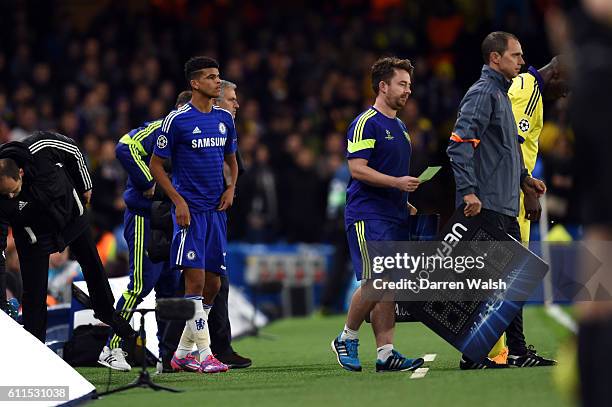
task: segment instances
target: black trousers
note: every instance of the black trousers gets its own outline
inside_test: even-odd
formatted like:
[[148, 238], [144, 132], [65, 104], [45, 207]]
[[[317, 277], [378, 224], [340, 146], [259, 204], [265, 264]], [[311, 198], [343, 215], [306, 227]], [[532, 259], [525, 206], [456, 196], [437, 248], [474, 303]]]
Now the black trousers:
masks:
[[[49, 262], [49, 251], [42, 248], [40, 244], [32, 245], [19, 239], [16, 243], [18, 253], [23, 284], [22, 311], [24, 328], [33, 335], [45, 343], [47, 323], [47, 308], [46, 304]], [[87, 228], [69, 245], [71, 252], [75, 256], [81, 267], [88, 288], [89, 294], [96, 318], [112, 326], [115, 324], [114, 298], [103, 266], [98, 254], [97, 249], [89, 228]]]
[[216, 355], [222, 355], [228, 353], [233, 352], [231, 345], [231, 329], [228, 311], [229, 281], [226, 276], [221, 276], [221, 287], [215, 299], [208, 318], [210, 339], [211, 339], [211, 351]]
[[[511, 322], [506, 330], [507, 341], [507, 345], [509, 349], [509, 353], [513, 355], [523, 355], [526, 351], [526, 344], [523, 329], [523, 318], [522, 307], [519, 312]], [[521, 241], [519, 224], [516, 217], [514, 217], [486, 209], [482, 209], [480, 215], [485, 221], [497, 227], [518, 241]]]

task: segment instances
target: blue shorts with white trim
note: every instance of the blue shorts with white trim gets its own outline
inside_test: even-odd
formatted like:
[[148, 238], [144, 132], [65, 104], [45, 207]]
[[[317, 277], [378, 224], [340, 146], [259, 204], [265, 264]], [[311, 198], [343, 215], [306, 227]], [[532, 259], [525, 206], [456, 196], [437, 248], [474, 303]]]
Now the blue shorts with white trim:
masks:
[[173, 207], [172, 213], [174, 225], [174, 231], [171, 249], [171, 257], [170, 261], [173, 267], [181, 269], [190, 268], [200, 269], [222, 275], [227, 275], [225, 259], [227, 243], [226, 227], [227, 223], [226, 213], [214, 210], [200, 213], [191, 213], [191, 222], [188, 228], [177, 227], [175, 212]]

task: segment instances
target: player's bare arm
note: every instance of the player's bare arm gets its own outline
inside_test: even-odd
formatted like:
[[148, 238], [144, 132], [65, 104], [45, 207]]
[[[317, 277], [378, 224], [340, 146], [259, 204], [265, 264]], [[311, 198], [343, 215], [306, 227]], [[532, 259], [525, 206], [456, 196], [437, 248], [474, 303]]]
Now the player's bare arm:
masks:
[[217, 209], [220, 211], [228, 210], [227, 209], [232, 206], [235, 193], [235, 188], [238, 176], [238, 166], [235, 152], [231, 154], [226, 154], [224, 157], [224, 161], [228, 166], [230, 170], [230, 182], [221, 197], [219, 205]]
[[413, 192], [419, 187], [420, 182], [417, 178], [408, 176], [398, 177], [389, 176], [379, 172], [368, 166], [368, 160], [360, 158], [353, 158], [348, 161], [349, 169], [353, 178], [372, 186], [384, 188], [395, 188], [405, 192]]

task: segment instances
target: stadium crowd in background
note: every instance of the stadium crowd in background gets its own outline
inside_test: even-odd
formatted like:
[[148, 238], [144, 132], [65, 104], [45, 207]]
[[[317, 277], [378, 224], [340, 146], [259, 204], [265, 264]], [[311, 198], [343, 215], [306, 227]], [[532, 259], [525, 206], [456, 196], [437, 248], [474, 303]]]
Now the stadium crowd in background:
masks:
[[[504, 29], [521, 37], [528, 64], [541, 66], [550, 59], [542, 23], [546, 2], [511, 1], [345, 1], [316, 8], [278, 3], [268, 9], [254, 3], [175, 1], [167, 2], [48, 2], [41, 4], [8, 1], [0, 5], [2, 46], [0, 50], [0, 142], [23, 139], [35, 129], [54, 129], [74, 139], [84, 151], [96, 186], [91, 208], [100, 253], [109, 274], [125, 274], [128, 265], [115, 253], [127, 251], [120, 239], [126, 177], [113, 155], [114, 145], [124, 134], [144, 121], [163, 118], [173, 107], [175, 96], [185, 88], [181, 72], [182, 62], [194, 53], [215, 56], [224, 68], [222, 77], [237, 84], [241, 108], [238, 130], [246, 172], [237, 185], [241, 195], [229, 213], [228, 239], [256, 242], [287, 241], [321, 242], [333, 240], [334, 219], [326, 219], [329, 184], [343, 164], [345, 153], [343, 136], [351, 120], [374, 100], [369, 81], [369, 68], [378, 57], [393, 54], [411, 57], [415, 66], [413, 94], [400, 115], [408, 127], [413, 144], [412, 174], [417, 174], [428, 165], [448, 164], [444, 152], [462, 95], [480, 69], [478, 50], [473, 45], [494, 29]], [[567, 126], [564, 103], [551, 106], [541, 138], [543, 177], [549, 187], [553, 220], [570, 221], [572, 135]], [[444, 220], [453, 210], [453, 177], [447, 165], [438, 182], [423, 186], [414, 203], [421, 213], [440, 212]]]

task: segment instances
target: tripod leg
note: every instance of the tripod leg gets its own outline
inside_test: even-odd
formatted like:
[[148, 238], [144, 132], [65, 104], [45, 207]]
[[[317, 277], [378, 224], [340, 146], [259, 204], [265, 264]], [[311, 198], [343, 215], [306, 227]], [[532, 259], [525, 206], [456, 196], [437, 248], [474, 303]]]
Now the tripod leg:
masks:
[[98, 392], [97, 397], [101, 397], [118, 392], [124, 391], [127, 390], [134, 388], [141, 387], [141, 384], [137, 381], [131, 383], [127, 385], [123, 386], [110, 390], [106, 392], [99, 393]]
[[162, 386], [158, 384], [152, 382], [148, 384], [149, 387], [156, 391], [157, 391], [161, 390], [170, 392], [177, 393], [184, 392], [181, 390], [175, 389], [168, 387]]
[[131, 383], [127, 385], [116, 388], [107, 392], [99, 393], [97, 397], [100, 397], [119, 392], [134, 388], [143, 387], [147, 387], [157, 391], [161, 390], [176, 393], [182, 392], [183, 391], [159, 385], [153, 382], [152, 381], [147, 371], [141, 373], [137, 379]]
[[138, 379], [134, 384], [143, 387], [148, 387], [156, 391], [162, 390], [177, 393], [182, 391], [163, 386], [157, 384], [152, 381], [150, 375], [146, 372], [142, 372]]
[[144, 326], [145, 320], [145, 313], [141, 312], [140, 328], [138, 334], [142, 342], [143, 350], [141, 369], [139, 376], [136, 380], [129, 384], [109, 391], [98, 394], [98, 397], [107, 395], [138, 387], [147, 387], [157, 391], [162, 390], [177, 393], [182, 391], [166, 387], [153, 383], [149, 374], [146, 369], [146, 349], [145, 330]]

